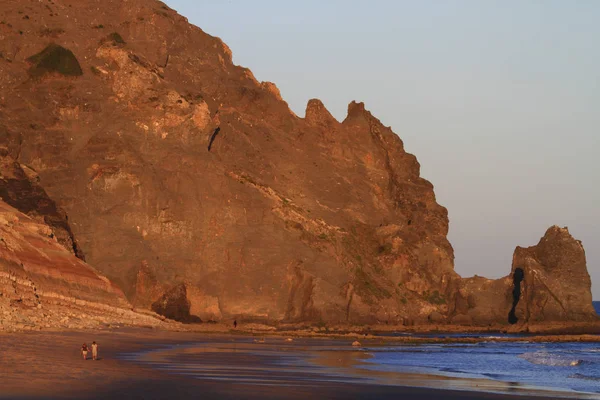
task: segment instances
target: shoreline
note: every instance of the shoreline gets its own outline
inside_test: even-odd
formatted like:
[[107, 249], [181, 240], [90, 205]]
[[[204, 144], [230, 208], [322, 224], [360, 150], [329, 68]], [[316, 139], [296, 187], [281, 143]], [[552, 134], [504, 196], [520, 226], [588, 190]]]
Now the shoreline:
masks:
[[[215, 333], [177, 332], [136, 328], [110, 331], [39, 332], [15, 334], [0, 334], [1, 398], [73, 398], [136, 397], [141, 398], [194, 397], [203, 392], [203, 398], [305, 398], [309, 396], [320, 398], [391, 398], [402, 394], [416, 399], [435, 398], [454, 399], [499, 398], [532, 399], [577, 397], [565, 392], [512, 387], [501, 382], [481, 379], [460, 379], [435, 375], [378, 371], [363, 368], [368, 351], [327, 351], [328, 348], [343, 346], [350, 348], [351, 338], [325, 338], [315, 337], [295, 338], [290, 343], [281, 336], [262, 335], [265, 343], [254, 343], [256, 335]], [[169, 351], [189, 347], [198, 352], [201, 346], [221, 349], [198, 355], [217, 377], [199, 379], [158, 370], [150, 365], [131, 358], [132, 353], [143, 354]], [[79, 351], [82, 342], [96, 340], [100, 347], [100, 359], [96, 361], [82, 361]], [[267, 376], [281, 376], [281, 384], [255, 383], [249, 371], [257, 367]], [[277, 362], [298, 356], [303, 368], [295, 366], [287, 374]], [[262, 351], [276, 358], [257, 358], [256, 353]], [[244, 374], [250, 374], [251, 380], [242, 380]], [[369, 342], [369, 346], [378, 346], [375, 340]], [[219, 376], [222, 370], [226, 379]], [[307, 362], [314, 367], [305, 367]]]
[[527, 325], [527, 329], [502, 329], [498, 326], [482, 327], [477, 326], [433, 325], [398, 326], [378, 325], [367, 326], [337, 325], [319, 328], [315, 327], [282, 325], [276, 326], [257, 323], [238, 323], [237, 328], [232, 328], [230, 324], [220, 323], [185, 323], [170, 321], [161, 326], [119, 324], [102, 327], [90, 327], [74, 328], [58, 327], [26, 329], [0, 330], [0, 335], [6, 335], [22, 333], [44, 333], [49, 334], [92, 331], [97, 332], [124, 332], [132, 330], [153, 332], [198, 334], [205, 335], [230, 335], [336, 339], [377, 340], [402, 343], [474, 343], [492, 340], [507, 342], [529, 341], [534, 342], [600, 342], [600, 321], [591, 323], [568, 324], [573, 329], [564, 329], [564, 324]]

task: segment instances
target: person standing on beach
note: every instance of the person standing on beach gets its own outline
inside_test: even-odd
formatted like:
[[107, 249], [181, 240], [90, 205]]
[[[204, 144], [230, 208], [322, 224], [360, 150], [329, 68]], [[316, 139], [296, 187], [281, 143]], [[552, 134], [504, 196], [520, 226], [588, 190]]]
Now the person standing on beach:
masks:
[[84, 360], [88, 359], [87, 358], [88, 349], [86, 343], [83, 343], [82, 347], [81, 348], [82, 355]]
[[93, 360], [97, 360], [98, 350], [98, 344], [94, 341], [93, 341], [91, 346], [92, 348], [92, 356]]

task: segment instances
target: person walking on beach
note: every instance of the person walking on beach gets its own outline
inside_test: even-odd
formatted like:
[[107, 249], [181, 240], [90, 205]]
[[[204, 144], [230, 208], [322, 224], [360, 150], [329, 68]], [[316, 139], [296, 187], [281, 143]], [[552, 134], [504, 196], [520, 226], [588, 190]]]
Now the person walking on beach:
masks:
[[88, 348], [86, 344], [87, 343], [83, 343], [82, 347], [81, 348], [82, 355], [84, 360], [88, 359], [87, 358]]
[[92, 348], [92, 356], [93, 360], [97, 360], [98, 352], [98, 344], [94, 341], [93, 341], [91, 346]]

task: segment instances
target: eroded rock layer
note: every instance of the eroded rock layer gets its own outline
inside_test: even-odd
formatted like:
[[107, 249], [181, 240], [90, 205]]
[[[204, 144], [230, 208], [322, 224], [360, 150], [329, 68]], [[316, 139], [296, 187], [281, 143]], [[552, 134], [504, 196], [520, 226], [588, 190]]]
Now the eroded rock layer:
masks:
[[121, 290], [84, 262], [65, 249], [57, 240], [51, 227], [42, 222], [34, 220], [0, 200], [0, 330], [14, 330], [52, 328], [86, 328], [124, 324], [160, 326], [161, 321], [155, 317], [132, 312]]

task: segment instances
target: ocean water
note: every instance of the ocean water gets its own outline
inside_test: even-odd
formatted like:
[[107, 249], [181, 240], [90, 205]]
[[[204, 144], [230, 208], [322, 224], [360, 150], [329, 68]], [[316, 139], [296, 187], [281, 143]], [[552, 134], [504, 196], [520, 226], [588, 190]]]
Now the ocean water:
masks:
[[439, 344], [401, 345], [365, 349], [373, 355], [367, 362], [366, 368], [382, 371], [409, 372], [428, 374], [467, 379], [489, 379], [506, 383], [522, 388], [533, 388], [593, 394], [590, 398], [600, 398], [600, 343], [556, 343], [500, 342], [494, 340], [502, 336], [489, 336], [487, 341], [470, 344]]
[[[365, 350], [373, 355], [367, 362], [367, 368], [383, 371], [412, 372], [468, 379], [484, 378], [509, 383], [520, 387], [524, 386], [557, 390], [567, 392], [578, 392], [596, 394], [600, 399], [600, 343], [532, 343], [526, 341], [526, 336], [522, 335], [524, 342], [500, 342], [494, 339], [508, 335], [489, 336], [481, 335], [485, 340], [479, 343], [469, 344], [450, 344], [397, 345], [388, 347], [374, 347]], [[600, 302], [593, 302], [596, 311], [600, 316]], [[443, 335], [461, 337], [472, 335]]]

